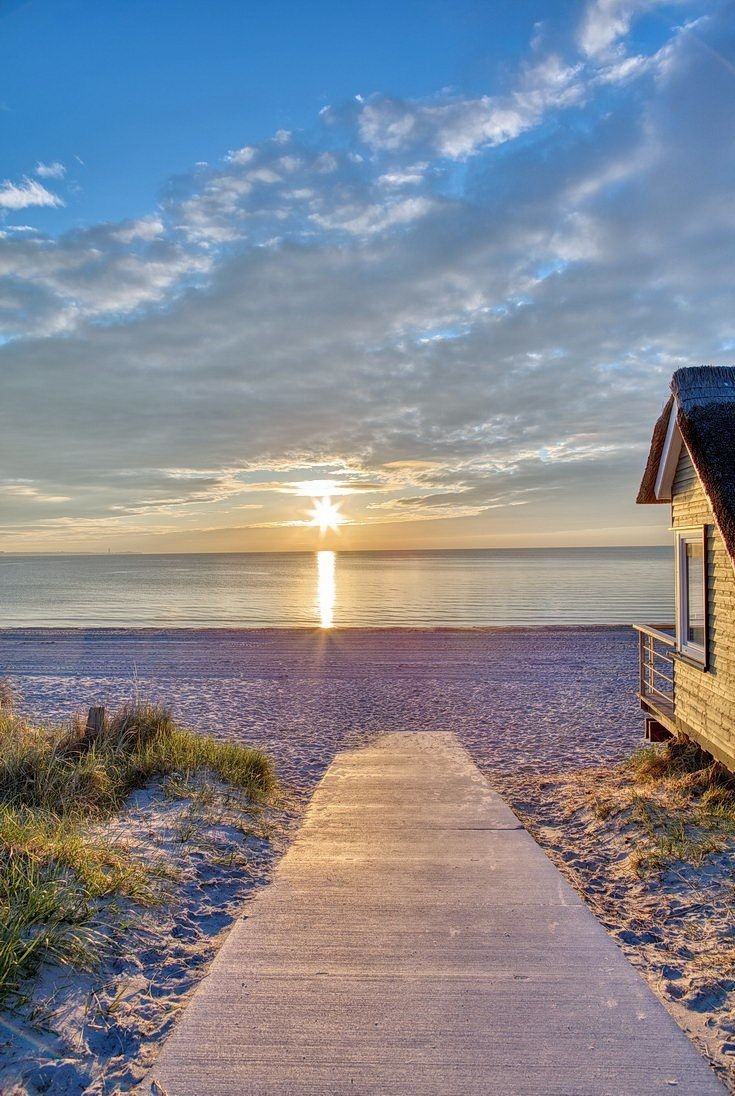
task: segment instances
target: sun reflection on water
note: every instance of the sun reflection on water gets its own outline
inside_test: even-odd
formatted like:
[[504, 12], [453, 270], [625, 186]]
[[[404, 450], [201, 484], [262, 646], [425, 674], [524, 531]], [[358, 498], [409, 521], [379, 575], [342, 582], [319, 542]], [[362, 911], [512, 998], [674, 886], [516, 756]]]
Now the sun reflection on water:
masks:
[[336, 561], [336, 552], [327, 550], [319, 550], [317, 554], [317, 607], [321, 628], [331, 628], [333, 624], [333, 618], [336, 595], [336, 583], [335, 579]]

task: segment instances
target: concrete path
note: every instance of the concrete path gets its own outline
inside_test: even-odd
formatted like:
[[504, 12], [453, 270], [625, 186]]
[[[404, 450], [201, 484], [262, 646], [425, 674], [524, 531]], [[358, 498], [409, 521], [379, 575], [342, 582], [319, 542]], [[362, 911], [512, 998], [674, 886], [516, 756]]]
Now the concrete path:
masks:
[[423, 1096], [635, 1096], [677, 1092], [687, 1096], [721, 1096], [724, 1090], [700, 1055], [505, 804], [489, 787], [453, 734], [389, 734], [368, 748], [338, 755], [317, 790], [297, 840], [282, 861], [274, 882], [249, 905], [247, 918], [237, 923], [164, 1049], [152, 1076], [169, 1096], [240, 1096], [246, 1094], [333, 1094]]

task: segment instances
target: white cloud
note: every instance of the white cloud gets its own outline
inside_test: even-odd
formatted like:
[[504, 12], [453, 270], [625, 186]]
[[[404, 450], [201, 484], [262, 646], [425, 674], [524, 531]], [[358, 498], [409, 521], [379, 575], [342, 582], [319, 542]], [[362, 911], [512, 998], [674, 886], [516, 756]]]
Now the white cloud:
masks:
[[424, 174], [428, 166], [426, 162], [422, 162], [410, 166], [405, 169], [387, 172], [379, 176], [377, 181], [379, 185], [390, 187], [399, 187], [411, 185], [420, 185], [424, 180]]
[[435, 154], [456, 159], [466, 158], [481, 148], [507, 143], [541, 122], [547, 110], [565, 109], [582, 101], [584, 94], [579, 65], [566, 65], [554, 53], [524, 67], [519, 76], [518, 86], [506, 96], [484, 96], [473, 99], [443, 96], [434, 102], [415, 103], [376, 96], [362, 106], [358, 115], [361, 138], [376, 151], [393, 152], [414, 148], [431, 150]]
[[243, 165], [252, 161], [257, 154], [257, 150], [252, 146], [242, 146], [244, 147], [229, 152], [225, 158], [226, 162], [238, 165]]
[[321, 174], [328, 174], [336, 170], [339, 165], [335, 156], [327, 151], [319, 155], [316, 160], [314, 166], [315, 171]]
[[60, 198], [46, 189], [43, 185], [30, 178], [25, 178], [19, 183], [15, 183], [7, 179], [0, 184], [0, 209], [11, 210], [15, 211], [32, 207], [58, 207], [64, 204]]
[[589, 57], [598, 58], [609, 52], [629, 31], [634, 20], [640, 15], [664, 4], [667, 0], [588, 0], [579, 28], [577, 37], [580, 50]]
[[136, 241], [152, 241], [160, 238], [164, 234], [165, 228], [163, 221], [159, 216], [153, 215], [122, 224], [111, 232], [111, 237], [126, 245]]
[[[266, 504], [265, 525], [296, 520], [288, 485], [308, 479], [371, 485], [345, 498], [350, 514], [391, 521], [478, 515], [488, 533], [508, 522], [557, 522], [583, 511], [585, 522], [607, 526], [632, 498], [650, 427], [674, 367], [688, 360], [722, 360], [718, 350], [734, 338], [731, 290], [723, 276], [735, 245], [731, 192], [735, 155], [728, 140], [733, 76], [685, 35], [675, 35], [647, 63], [619, 68], [614, 96], [601, 76], [626, 63], [615, 51], [582, 66], [536, 50], [519, 69], [510, 92], [484, 97], [446, 96], [408, 104], [377, 97], [330, 113], [329, 131], [283, 135], [173, 181], [149, 217], [73, 231], [59, 238], [9, 232], [0, 242], [0, 323], [11, 340], [1, 347], [0, 467], [12, 488], [3, 492], [3, 531], [27, 529], [38, 492], [75, 516], [46, 519], [47, 537], [76, 528], [137, 533], [205, 520], [211, 529], [232, 509]], [[562, 111], [572, 104], [582, 113], [573, 123]], [[725, 33], [715, 22], [700, 33]], [[657, 78], [637, 80], [651, 66]]]
[[42, 178], [62, 179], [66, 173], [66, 168], [61, 162], [55, 161], [50, 163], [46, 163], [39, 161], [34, 170], [34, 174]]
[[277, 183], [281, 181], [281, 176], [271, 168], [264, 166], [249, 172], [247, 176], [248, 183], [262, 183], [267, 185]]
[[621, 84], [638, 77], [655, 63], [654, 59], [640, 55], [624, 57], [602, 67], [594, 78], [594, 83], [605, 84]]
[[395, 201], [389, 204], [377, 204], [362, 206], [348, 206], [339, 208], [328, 214], [313, 214], [312, 219], [315, 223], [326, 229], [336, 229], [357, 235], [371, 235], [397, 226], [406, 225], [426, 215], [437, 204], [425, 197], [417, 197]]

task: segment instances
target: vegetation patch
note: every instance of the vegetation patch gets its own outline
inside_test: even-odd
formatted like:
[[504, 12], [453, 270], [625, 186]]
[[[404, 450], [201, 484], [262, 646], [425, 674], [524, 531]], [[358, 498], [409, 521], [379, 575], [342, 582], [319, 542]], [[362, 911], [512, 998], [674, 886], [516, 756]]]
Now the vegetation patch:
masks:
[[144, 905], [159, 901], [161, 891], [151, 872], [123, 843], [100, 836], [101, 824], [119, 811], [131, 793], [161, 779], [169, 797], [191, 798], [193, 790], [206, 799], [208, 782], [224, 786], [253, 805], [272, 803], [278, 787], [271, 760], [259, 750], [200, 736], [178, 726], [165, 708], [150, 704], [129, 705], [115, 712], [92, 732], [78, 719], [64, 726], [34, 725], [15, 711], [11, 692], [5, 684], [0, 689], [0, 1005], [21, 1001], [24, 982], [45, 960], [91, 969], [110, 944], [109, 906], [123, 897]]
[[699, 868], [710, 854], [726, 850], [735, 831], [735, 776], [696, 744], [684, 738], [674, 739], [662, 746], [653, 746], [638, 750], [622, 768], [622, 773], [630, 776], [630, 784], [620, 783], [620, 794], [624, 803], [617, 809], [624, 809], [625, 799], [629, 798], [633, 818], [641, 828], [636, 848], [630, 854], [630, 869], [640, 874], [650, 871], [661, 871], [679, 861]]

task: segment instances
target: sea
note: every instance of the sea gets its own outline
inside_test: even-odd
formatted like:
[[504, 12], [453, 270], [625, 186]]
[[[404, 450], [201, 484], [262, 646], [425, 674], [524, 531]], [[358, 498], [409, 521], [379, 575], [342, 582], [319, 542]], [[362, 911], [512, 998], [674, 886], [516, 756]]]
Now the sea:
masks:
[[329, 629], [360, 627], [470, 628], [547, 625], [663, 623], [673, 619], [673, 554], [669, 547], [614, 547], [606, 548], [554, 548], [219, 554], [17, 555], [0, 552], [0, 628], [277, 628], [310, 627]]

